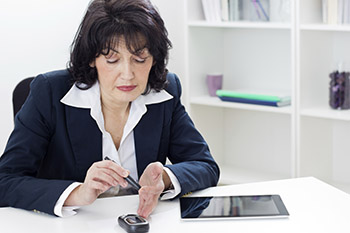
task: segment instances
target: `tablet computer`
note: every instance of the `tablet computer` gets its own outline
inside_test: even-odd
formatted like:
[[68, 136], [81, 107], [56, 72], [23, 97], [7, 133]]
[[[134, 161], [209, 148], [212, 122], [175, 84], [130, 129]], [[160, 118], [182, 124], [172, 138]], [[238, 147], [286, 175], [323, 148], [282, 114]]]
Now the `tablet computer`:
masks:
[[189, 196], [179, 198], [180, 203], [181, 219], [184, 220], [201, 220], [224, 219], [269, 218], [284, 218], [290, 216], [280, 196], [278, 195], [252, 195], [250, 196], [211, 196], [197, 197]]

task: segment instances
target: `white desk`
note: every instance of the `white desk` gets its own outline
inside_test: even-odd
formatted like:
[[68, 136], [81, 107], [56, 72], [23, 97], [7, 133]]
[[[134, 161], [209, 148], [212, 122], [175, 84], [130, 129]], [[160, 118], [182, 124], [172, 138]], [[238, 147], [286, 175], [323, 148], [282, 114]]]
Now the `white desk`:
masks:
[[[237, 195], [260, 194], [280, 194], [290, 214], [289, 219], [230, 220], [181, 222], [180, 217], [178, 200], [160, 202], [150, 219], [150, 232], [159, 233], [174, 232], [178, 233], [189, 232], [193, 233], [200, 232], [235, 232], [239, 233], [246, 232], [259, 232], [273, 233], [277, 232], [318, 233], [322, 232], [333, 233], [350, 232], [350, 195], [314, 178], [300, 178], [294, 179], [215, 187], [195, 193], [197, 195], [211, 194], [216, 195], [232, 194]], [[138, 205], [138, 195], [100, 199], [93, 204], [80, 209], [78, 215], [68, 218], [60, 218], [12, 208], [0, 208], [0, 232], [7, 233], [11, 232], [48, 233], [62, 232], [66, 233], [73, 232], [96, 233], [101, 232], [106, 233], [125, 232], [116, 222], [117, 216], [127, 213], [135, 213]]]

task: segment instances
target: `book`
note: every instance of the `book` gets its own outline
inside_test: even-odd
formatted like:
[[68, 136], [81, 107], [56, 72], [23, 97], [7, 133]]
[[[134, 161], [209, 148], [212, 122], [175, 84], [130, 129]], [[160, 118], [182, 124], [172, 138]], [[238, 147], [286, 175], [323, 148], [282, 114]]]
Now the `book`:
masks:
[[328, 10], [327, 14], [328, 20], [328, 24], [337, 24], [338, 20], [338, 0], [328, 0], [327, 4]]
[[236, 21], [240, 20], [239, 2], [239, 1], [240, 0], [229, 0], [229, 20], [232, 21]]
[[[266, 20], [264, 21], [268, 21], [270, 20], [269, 17], [269, 12], [267, 10], [269, 5], [269, 1], [263, 1], [263, 2], [262, 4], [261, 0], [253, 0], [253, 2], [257, 10], [261, 12], [263, 16], [260, 17], [258, 14], [259, 18]], [[263, 5], [264, 3], [264, 7]]]
[[343, 12], [343, 24], [349, 24], [350, 22], [350, 0], [342, 0], [344, 1], [343, 5], [344, 3], [343, 7], [344, 5]]
[[213, 22], [217, 22], [221, 21], [221, 1], [217, 0], [203, 0], [201, 1], [204, 14], [206, 21]]
[[204, 14], [206, 21], [212, 21], [212, 18], [210, 12], [210, 8], [209, 1], [207, 0], [202, 0], [202, 6]]
[[348, 24], [349, 22], [349, 0], [344, 0], [343, 17], [343, 24]]
[[229, 21], [229, 0], [221, 0], [221, 15], [222, 21]]
[[222, 21], [222, 17], [221, 12], [222, 14], [221, 7], [221, 1], [219, 0], [211, 0], [213, 8], [211, 8], [213, 12], [214, 17], [214, 21], [216, 22], [220, 22]]
[[286, 94], [276, 93], [276, 91], [264, 91], [266, 92], [258, 91], [244, 91], [236, 90], [238, 91], [228, 90], [217, 90], [216, 95], [220, 97], [225, 97], [240, 98], [247, 99], [264, 101], [281, 102], [286, 101], [290, 101], [291, 99], [290, 95]]
[[322, 22], [326, 24], [328, 23], [328, 0], [322, 0]]
[[338, 0], [338, 4], [336, 5], [338, 5], [337, 14], [337, 23], [339, 24], [343, 24], [344, 22], [344, 0]]
[[270, 106], [278, 107], [287, 106], [291, 104], [291, 100], [277, 101], [269, 101], [252, 99], [240, 98], [231, 97], [219, 96], [219, 98], [223, 101], [234, 102], [238, 103], [253, 104], [259, 105]]
[[269, 17], [271, 22], [290, 22], [290, 12], [291, 4], [290, 0], [270, 0], [269, 3], [270, 3], [269, 8]]

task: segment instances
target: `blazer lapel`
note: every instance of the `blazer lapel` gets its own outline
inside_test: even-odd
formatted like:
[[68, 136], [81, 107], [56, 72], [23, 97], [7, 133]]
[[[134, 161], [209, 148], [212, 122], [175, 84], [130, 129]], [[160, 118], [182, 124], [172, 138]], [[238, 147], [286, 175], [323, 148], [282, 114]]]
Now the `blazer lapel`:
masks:
[[99, 129], [94, 119], [90, 115], [90, 109], [85, 109], [77, 108], [66, 106], [66, 115], [67, 129], [75, 159], [79, 173], [79, 179], [84, 180], [87, 171], [93, 163], [102, 159], [102, 134]]
[[157, 104], [155, 105], [147, 105], [147, 111], [135, 128], [134, 130], [135, 148], [138, 174], [139, 178], [148, 164], [154, 162], [158, 160], [158, 154], [160, 141], [162, 132], [163, 120], [164, 115], [162, 114], [164, 106]]

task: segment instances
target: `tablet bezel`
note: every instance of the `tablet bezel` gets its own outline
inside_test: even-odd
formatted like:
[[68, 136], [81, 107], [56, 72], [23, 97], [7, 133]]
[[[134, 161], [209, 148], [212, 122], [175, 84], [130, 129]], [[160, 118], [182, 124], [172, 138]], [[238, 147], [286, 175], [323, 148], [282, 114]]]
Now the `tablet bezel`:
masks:
[[[179, 198], [180, 212], [180, 216], [181, 220], [188, 221], [188, 220], [192, 221], [197, 220], [206, 220], [239, 219], [251, 219], [272, 218], [287, 218], [289, 217], [289, 213], [287, 209], [280, 196], [281, 195], [275, 194], [265, 194], [261, 195], [235, 195], [213, 196], [189, 196], [181, 197]], [[271, 197], [279, 213], [275, 214], [267, 214], [234, 216], [230, 216], [216, 215], [211, 216], [189, 217], [182, 217], [181, 203], [183, 199], [190, 198], [224, 198], [222, 197], [231, 198], [229, 197], [238, 198], [246, 197], [250, 198], [253, 197], [255, 198], [260, 197], [258, 198], [267, 197]]]

